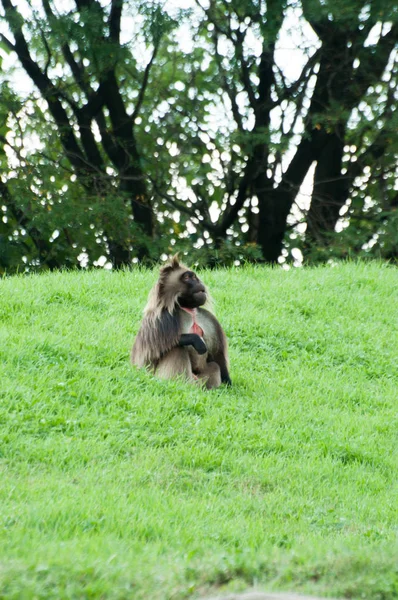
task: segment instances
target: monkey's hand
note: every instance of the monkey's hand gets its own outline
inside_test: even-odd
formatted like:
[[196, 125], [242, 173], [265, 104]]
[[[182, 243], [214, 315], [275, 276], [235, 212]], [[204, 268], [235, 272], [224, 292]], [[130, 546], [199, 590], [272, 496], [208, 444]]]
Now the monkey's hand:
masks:
[[192, 345], [198, 353], [200, 355], [204, 355], [207, 351], [207, 347], [203, 339], [197, 334], [193, 333], [187, 334], [181, 334], [179, 341], [179, 346], [185, 346]]

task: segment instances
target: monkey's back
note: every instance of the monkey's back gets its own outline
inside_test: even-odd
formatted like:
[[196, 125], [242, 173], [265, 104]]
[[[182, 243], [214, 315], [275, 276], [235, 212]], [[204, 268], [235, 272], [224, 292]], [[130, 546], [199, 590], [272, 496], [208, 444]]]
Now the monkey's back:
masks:
[[178, 341], [181, 334], [181, 325], [176, 313], [170, 314], [167, 310], [163, 310], [160, 315], [155, 317], [149, 313], [144, 318], [136, 337], [131, 354], [131, 362], [138, 367], [148, 367], [155, 368], [159, 359], [173, 348], [178, 345]]

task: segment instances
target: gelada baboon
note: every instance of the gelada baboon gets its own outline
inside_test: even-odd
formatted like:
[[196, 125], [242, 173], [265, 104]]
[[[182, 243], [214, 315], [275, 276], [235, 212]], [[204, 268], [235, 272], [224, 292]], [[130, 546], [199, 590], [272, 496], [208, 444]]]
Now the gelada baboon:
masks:
[[178, 255], [175, 255], [169, 264], [161, 269], [159, 279], [151, 291], [144, 312], [144, 318], [134, 344], [131, 355], [132, 363], [139, 367], [150, 367], [159, 377], [168, 379], [177, 376], [183, 376], [190, 381], [198, 381], [204, 383], [208, 389], [217, 387], [224, 383], [231, 384], [228, 367], [227, 341], [223, 329], [213, 314], [202, 307], [208, 299], [207, 289], [194, 272], [179, 262]]

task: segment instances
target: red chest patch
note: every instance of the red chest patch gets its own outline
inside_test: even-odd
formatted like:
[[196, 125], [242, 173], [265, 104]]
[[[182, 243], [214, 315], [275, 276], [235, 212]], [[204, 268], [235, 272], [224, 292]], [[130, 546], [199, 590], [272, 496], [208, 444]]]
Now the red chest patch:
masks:
[[193, 333], [197, 334], [201, 337], [203, 337], [204, 333], [202, 328], [199, 325], [196, 320], [197, 314], [197, 309], [192, 309], [181, 307], [184, 311], [188, 313], [192, 318], [192, 325], [190, 329], [189, 333]]

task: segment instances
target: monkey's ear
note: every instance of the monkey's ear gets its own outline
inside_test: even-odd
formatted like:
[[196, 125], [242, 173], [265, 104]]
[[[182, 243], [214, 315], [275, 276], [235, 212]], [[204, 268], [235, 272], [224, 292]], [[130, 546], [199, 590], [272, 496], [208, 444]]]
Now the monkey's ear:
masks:
[[177, 253], [170, 259], [172, 260], [160, 269], [161, 277], [161, 279], [164, 279], [169, 274], [176, 269], [177, 269], [182, 265], [180, 265], [178, 253]]
[[172, 269], [176, 269], [180, 267], [179, 256], [177, 252], [172, 258], [171, 261], [170, 265]]

